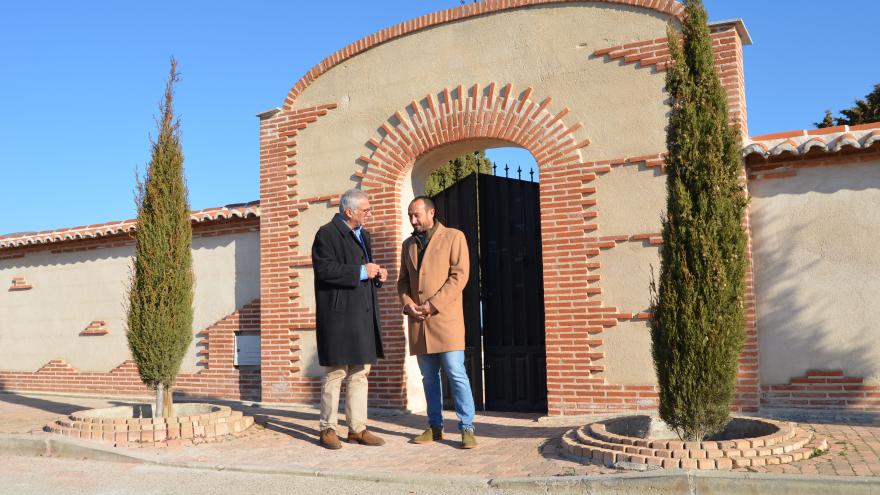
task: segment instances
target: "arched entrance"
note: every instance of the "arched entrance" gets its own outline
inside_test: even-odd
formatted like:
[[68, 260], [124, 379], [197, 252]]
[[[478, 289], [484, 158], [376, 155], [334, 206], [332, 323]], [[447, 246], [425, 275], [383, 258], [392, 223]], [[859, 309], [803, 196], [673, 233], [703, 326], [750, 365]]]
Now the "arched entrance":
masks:
[[[665, 147], [664, 40], [668, 23], [676, 24], [683, 7], [673, 0], [491, 0], [442, 11], [394, 26], [343, 48], [313, 68], [294, 85], [281, 108], [261, 114], [261, 322], [263, 401], [315, 403], [322, 373], [314, 356], [314, 310], [310, 249], [315, 231], [333, 215], [340, 192], [356, 186], [368, 191], [375, 214], [368, 228], [373, 232], [375, 257], [396, 278], [401, 242], [410, 230], [403, 212], [431, 167], [421, 167], [433, 157], [501, 146], [526, 148], [538, 162], [548, 415], [653, 408], [656, 398], [647, 336], [648, 265], [655, 262], [665, 190], [660, 164]], [[370, 401], [375, 406], [418, 409], [423, 398], [416, 368], [408, 363], [403, 319], [392, 283], [379, 293], [387, 357], [371, 372]], [[729, 96], [741, 102], [741, 42], [733, 24], [718, 27], [719, 53], [732, 62]], [[754, 383], [743, 381], [743, 397], [754, 392]], [[732, 120], [744, 117], [744, 105]]]
[[[456, 182], [433, 196], [438, 218], [443, 224], [461, 230], [469, 241], [471, 268], [470, 279], [463, 293], [465, 320], [466, 363], [477, 408], [493, 411], [522, 411], [546, 413], [547, 403], [543, 281], [538, 183], [516, 176], [508, 177], [503, 175], [475, 172]], [[451, 409], [453, 405], [447, 386], [444, 398], [445, 406]]]
[[[555, 259], [542, 264], [541, 245], [553, 245], [555, 237], [541, 239], [541, 219], [546, 209], [541, 207], [538, 184], [488, 175], [471, 177], [439, 195], [438, 216], [447, 223], [464, 231], [470, 243], [472, 273], [466, 294], [467, 348], [468, 363], [477, 404], [484, 404], [488, 410], [547, 412], [547, 395], [543, 269], [554, 265]], [[445, 89], [413, 101], [380, 124], [359, 159], [365, 169], [357, 171], [363, 178], [361, 187], [370, 193], [377, 226], [373, 228], [375, 238], [393, 238], [391, 251], [375, 257], [390, 256], [389, 262], [396, 266], [400, 243], [411, 231], [405, 222], [398, 231], [379, 229], [378, 224], [394, 226], [395, 218], [404, 219], [406, 206], [415, 195], [422, 194], [427, 176], [438, 166], [468, 150], [516, 145], [528, 150], [536, 160], [541, 173], [550, 177], [548, 184], [557, 188], [561, 178], [553, 178], [553, 169], [581, 161], [580, 152], [590, 140], [578, 142], [573, 135], [582, 125], [566, 123], [567, 108], [554, 114], [549, 111], [550, 98], [532, 102], [533, 88], [516, 91], [511, 83], [500, 86], [492, 82], [484, 87], [478, 84]], [[409, 389], [417, 397], [420, 391], [417, 380], [409, 379]], [[413, 379], [419, 377], [411, 361], [405, 368]], [[548, 228], [555, 232], [557, 213]], [[548, 190], [548, 197], [558, 196], [559, 191]]]

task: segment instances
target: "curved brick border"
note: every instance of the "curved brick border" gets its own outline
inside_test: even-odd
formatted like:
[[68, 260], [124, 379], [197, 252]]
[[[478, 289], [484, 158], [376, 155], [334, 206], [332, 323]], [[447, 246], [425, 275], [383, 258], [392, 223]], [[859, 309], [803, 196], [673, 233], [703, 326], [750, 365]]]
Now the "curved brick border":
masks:
[[485, 138], [502, 140], [525, 148], [533, 155], [539, 166], [551, 163], [569, 163], [579, 161], [578, 150], [590, 144], [589, 138], [578, 143], [573, 134], [584, 126], [579, 122], [567, 126], [563, 119], [571, 111], [566, 107], [554, 115], [548, 109], [553, 97], [547, 97], [539, 103], [530, 100], [534, 89], [530, 86], [517, 95], [511, 82], [502, 86], [493, 82], [484, 88], [475, 83], [466, 89], [461, 85], [454, 89], [446, 88], [436, 98], [434, 94], [425, 95], [421, 104], [413, 100], [406, 108], [394, 113], [393, 118], [379, 126], [382, 131], [367, 142], [372, 151], [358, 158], [359, 163], [366, 164], [366, 170], [356, 170], [354, 174], [362, 178], [364, 187], [370, 189], [383, 188], [389, 185], [398, 187], [419, 157], [441, 146], [466, 139]]
[[[478, 3], [474, 3], [429, 14], [389, 27], [355, 42], [330, 55], [315, 66], [296, 82], [287, 95], [283, 108], [287, 110], [291, 109], [300, 95], [319, 77], [340, 63], [385, 42], [410, 34], [420, 30], [477, 16], [537, 5], [583, 2], [583, 0], [484, 0]], [[684, 9], [683, 5], [673, 0], [593, 0], [594, 2], [634, 6], [656, 11], [671, 16], [680, 17]]]
[[651, 465], [667, 469], [697, 469], [706, 470], [738, 468], [789, 463], [809, 458], [815, 449], [827, 450], [827, 440], [815, 438], [812, 434], [791, 423], [767, 420], [758, 420], [777, 427], [778, 431], [764, 436], [726, 441], [685, 442], [676, 440], [651, 440], [614, 434], [606, 430], [605, 424], [598, 422], [576, 429], [569, 430], [562, 438], [564, 452], [579, 462], [611, 466], [620, 462]]
[[93, 416], [103, 410], [97, 409], [75, 412], [46, 426], [45, 430], [49, 432], [73, 437], [111, 442], [118, 447], [124, 447], [134, 443], [143, 446], [163, 447], [195, 444], [217, 440], [227, 435], [239, 435], [254, 424], [254, 419], [238, 411], [234, 411], [228, 406], [203, 404], [211, 409], [211, 413], [167, 418], [105, 418]]

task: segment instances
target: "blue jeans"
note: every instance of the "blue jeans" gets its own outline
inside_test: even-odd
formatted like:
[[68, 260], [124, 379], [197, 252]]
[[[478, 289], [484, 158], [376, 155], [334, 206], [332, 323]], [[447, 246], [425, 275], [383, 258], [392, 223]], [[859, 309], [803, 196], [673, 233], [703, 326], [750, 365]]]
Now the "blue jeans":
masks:
[[459, 430], [468, 429], [473, 430], [473, 421], [475, 413], [475, 408], [471, 388], [464, 364], [464, 351], [450, 351], [450, 352], [420, 355], [416, 356], [422, 376], [422, 381], [427, 403], [429, 426], [442, 427], [443, 423], [442, 410], [442, 385], [440, 372], [442, 368], [446, 373], [451, 387], [456, 413], [459, 418]]

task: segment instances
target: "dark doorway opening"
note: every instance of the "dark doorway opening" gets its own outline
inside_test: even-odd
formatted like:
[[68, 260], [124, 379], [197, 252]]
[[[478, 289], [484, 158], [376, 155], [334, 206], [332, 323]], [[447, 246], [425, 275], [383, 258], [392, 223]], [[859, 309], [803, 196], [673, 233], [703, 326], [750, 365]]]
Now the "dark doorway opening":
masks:
[[[546, 357], [544, 330], [544, 309], [538, 184], [532, 181], [474, 172], [432, 197], [437, 208], [436, 216], [443, 224], [464, 231], [471, 256], [471, 271], [468, 284], [463, 292], [466, 332], [466, 365], [478, 409], [497, 411], [547, 412]], [[452, 399], [444, 377], [444, 407], [452, 408]]]

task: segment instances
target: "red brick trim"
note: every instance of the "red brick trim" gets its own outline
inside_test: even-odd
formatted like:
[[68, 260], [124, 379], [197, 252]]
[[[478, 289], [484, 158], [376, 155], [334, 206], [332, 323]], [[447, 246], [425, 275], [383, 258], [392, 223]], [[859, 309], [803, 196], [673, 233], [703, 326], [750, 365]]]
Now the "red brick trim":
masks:
[[[592, 271], [601, 268], [601, 253], [625, 242], [642, 242], [651, 245], [663, 245], [662, 233], [636, 233], [611, 236], [596, 236], [590, 234], [599, 229], [598, 203], [595, 197], [597, 190], [595, 182], [601, 175], [611, 173], [618, 167], [644, 165], [647, 169], [658, 168], [664, 173], [665, 152], [640, 156], [581, 163], [576, 167], [582, 180], [579, 190], [585, 219], [587, 270]], [[575, 380], [576, 384], [585, 384], [583, 390], [576, 391], [571, 398], [562, 397], [554, 404], [551, 400], [550, 414], [579, 414], [585, 411], [607, 410], [652, 409], [657, 407], [658, 389], [654, 386], [625, 386], [608, 383], [602, 374], [594, 378]], [[601, 278], [599, 274], [590, 274], [586, 277], [589, 300], [585, 303], [584, 330], [591, 337], [580, 345], [560, 347], [558, 352], [569, 355], [589, 364], [591, 374], [606, 371], [600, 360], [606, 356], [602, 349], [604, 332], [624, 321], [643, 321], [650, 318], [649, 312], [623, 313], [620, 308], [604, 306], [602, 301]], [[748, 248], [749, 265], [744, 296], [746, 306], [745, 343], [739, 359], [737, 386], [731, 409], [738, 412], [756, 411], [758, 407], [757, 344], [749, 219], [747, 212], [743, 227], [749, 235]], [[574, 390], [577, 385], [563, 381], [566, 385], [558, 388], [560, 392]], [[551, 383], [549, 368], [551, 349], [548, 334], [548, 391]], [[567, 283], [567, 280], [553, 278], [554, 283]], [[569, 364], [565, 363], [561, 370], [569, 369]]]
[[298, 268], [311, 266], [310, 257], [299, 254], [299, 214], [314, 203], [339, 201], [331, 195], [303, 199], [297, 195], [298, 183], [297, 141], [299, 134], [311, 124], [337, 107], [335, 102], [294, 111], [281, 111], [264, 114], [260, 121], [260, 172], [261, 222], [260, 228], [261, 330], [261, 356], [262, 400], [267, 402], [315, 403], [319, 396], [319, 383], [314, 379], [301, 376], [300, 355], [300, 331], [316, 328], [314, 312], [301, 303]]
[[[283, 110], [291, 110], [299, 96], [319, 77], [344, 61], [386, 42], [421, 30], [478, 16], [533, 6], [578, 2], [583, 0], [484, 0], [477, 3], [469, 3], [465, 5], [429, 14], [389, 27], [355, 42], [335, 52], [310, 69], [291, 89], [286, 97]], [[671, 17], [680, 18], [685, 8], [675, 0], [596, 0], [597, 2], [633, 6], [656, 11]]]
[[[206, 397], [239, 400], [261, 400], [260, 369], [237, 369], [232, 365], [234, 349], [234, 334], [241, 331], [258, 332], [260, 328], [259, 299], [250, 303], [201, 332], [202, 339], [200, 343], [208, 352], [209, 368], [195, 373], [182, 373], [178, 376], [175, 391], [194, 397]], [[150, 396], [154, 393], [141, 382], [136, 365], [129, 359], [107, 372], [82, 372], [61, 360], [51, 360], [35, 372], [0, 371], [0, 390], [9, 390], [23, 392], [45, 392], [90, 393], [111, 396]]]
[[846, 376], [842, 370], [811, 370], [803, 377], [792, 378], [789, 383], [778, 385], [762, 385], [761, 390], [761, 406], [773, 408], [812, 409], [827, 409], [869, 412], [880, 412], [880, 385], [866, 385], [861, 377]]
[[383, 132], [367, 141], [371, 150], [357, 158], [360, 165], [366, 166], [366, 170], [358, 169], [353, 173], [363, 179], [365, 186], [372, 188], [399, 185], [404, 179], [403, 171], [408, 171], [419, 157], [432, 150], [463, 139], [484, 138], [498, 139], [519, 145], [531, 152], [538, 163], [570, 163], [579, 157], [578, 150], [590, 144], [589, 138], [578, 142], [573, 134], [584, 126], [579, 122], [569, 126], [564, 123], [564, 118], [570, 111], [566, 107], [554, 115], [548, 109], [553, 99], [549, 97], [538, 103], [530, 100], [534, 89], [530, 86], [517, 95], [510, 83], [503, 86], [493, 82], [484, 88], [475, 83], [466, 89], [461, 85], [454, 89], [446, 88], [437, 96], [430, 94], [423, 99], [424, 105], [413, 101], [380, 126]]
[[260, 302], [258, 298], [200, 332], [196, 335], [199, 339], [196, 344], [199, 349], [197, 355], [202, 357], [198, 364], [206, 370], [234, 370], [235, 335], [239, 333], [260, 333]]
[[96, 320], [91, 322], [84, 330], [80, 332], [80, 336], [94, 336], [105, 335], [109, 333], [106, 321]]
[[[734, 24], [711, 25], [711, 37], [716, 71], [727, 94], [727, 104], [730, 117], [730, 123], [738, 129], [742, 138], [748, 136], [742, 53], [742, 40]], [[649, 40], [639, 41], [600, 49], [593, 52], [592, 57], [604, 57], [607, 63], [616, 59], [623, 65], [635, 63], [641, 68], [653, 68], [659, 72], [666, 71], [672, 62], [668, 46], [668, 38], [662, 37]]]
[[654, 67], [658, 72], [665, 71], [671, 63], [671, 58], [668, 46], [668, 38], [662, 37], [654, 39], [630, 43], [601, 49], [594, 51], [592, 55], [595, 57], [604, 57], [606, 61], [611, 61], [621, 59], [621, 64], [637, 63], [639, 68], [649, 68]]
[[11, 286], [8, 291], [20, 291], [29, 290], [34, 287], [26, 281], [25, 277], [13, 277]]
[[[746, 210], [743, 222], [743, 227], [747, 235], [746, 244], [748, 266], [745, 276], [744, 299], [745, 321], [745, 338], [738, 362], [737, 379], [734, 398], [731, 410], [742, 413], [757, 412], [759, 405], [759, 346], [757, 321], [753, 250], [751, 224], [750, 205]], [[745, 187], [745, 169], [741, 169], [740, 183]]]
[[[574, 135], [583, 125], [567, 121], [568, 108], [555, 112], [549, 110], [553, 99], [547, 98], [538, 103], [532, 100], [533, 88], [517, 93], [511, 84], [501, 85], [493, 82], [484, 87], [475, 84], [468, 87], [446, 88], [400, 110], [379, 126], [382, 131], [368, 141], [368, 147], [357, 161], [362, 168], [354, 172], [362, 179], [362, 188], [370, 194], [373, 213], [374, 254], [378, 263], [391, 267], [389, 279], [397, 280], [401, 235], [398, 226], [404, 214], [401, 203], [401, 184], [420, 156], [453, 142], [476, 138], [500, 140], [528, 149], [537, 160], [540, 171], [542, 241], [545, 258], [545, 300], [555, 302], [547, 305], [545, 319], [550, 350], [556, 339], [569, 339], [567, 335], [583, 325], [577, 321], [585, 294], [562, 286], [564, 282], [586, 286], [585, 238], [583, 229], [571, 228], [572, 210], [581, 198], [579, 173], [580, 149], [589, 144], [589, 139], [576, 139]], [[374, 402], [387, 404], [390, 399], [403, 405], [405, 392], [404, 358], [405, 354], [404, 323], [394, 288], [387, 283], [380, 295], [387, 358], [377, 365], [371, 375], [371, 397]], [[576, 373], [590, 374], [590, 362], [575, 358], [571, 362]], [[555, 372], [552, 351], [548, 356], [548, 384], [553, 382]]]

